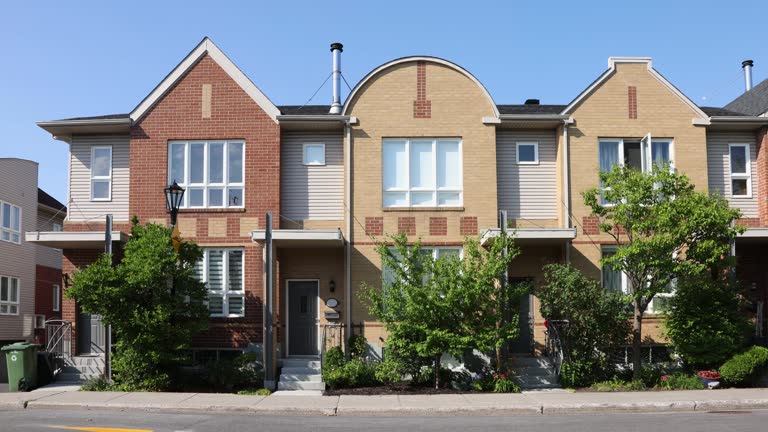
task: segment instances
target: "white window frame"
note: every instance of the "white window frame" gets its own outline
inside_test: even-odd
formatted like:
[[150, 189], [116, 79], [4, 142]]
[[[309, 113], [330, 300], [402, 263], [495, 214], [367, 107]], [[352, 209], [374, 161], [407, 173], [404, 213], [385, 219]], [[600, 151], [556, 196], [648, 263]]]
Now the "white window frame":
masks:
[[[642, 157], [642, 172], [649, 173], [653, 166], [652, 153], [653, 145], [653, 141], [651, 133], [649, 133], [640, 140], [639, 139]], [[598, 171], [599, 173], [600, 153], [600, 144], [604, 142], [618, 142], [618, 152], [619, 158], [617, 166], [625, 166], [624, 149], [625, 141], [632, 142], [638, 142], [638, 140], [629, 138], [620, 138], [602, 137], [598, 139]], [[670, 138], [658, 138], [657, 142], [665, 142], [669, 144], [669, 159], [670, 171], [674, 172], [675, 162], [674, 139]], [[601, 193], [601, 206], [610, 207], [615, 203], [603, 202]], [[601, 191], [605, 191], [611, 189], [600, 186]]]
[[[21, 235], [23, 228], [22, 224], [23, 220], [23, 212], [22, 208], [6, 201], [0, 201], [0, 241], [2, 241], [14, 244], [21, 244]], [[5, 227], [4, 213], [3, 209], [6, 205], [10, 207], [10, 220], [8, 224], [8, 228]], [[15, 209], [18, 209], [18, 221], [15, 215]], [[14, 227], [15, 222], [18, 222], [18, 229], [17, 231]], [[3, 238], [7, 235], [7, 239]]]
[[59, 312], [61, 308], [61, 292], [60, 285], [56, 284], [52, 284], [53, 295], [52, 310], [55, 312]]
[[[112, 201], [112, 188], [113, 180], [112, 182], [113, 166], [113, 150], [112, 146], [91, 146], [90, 173], [90, 201]], [[109, 149], [109, 176], [94, 176], [95, 152], [100, 149]], [[93, 186], [96, 181], [103, 182], [107, 180], [109, 185], [108, 190], [108, 197], [104, 198], [94, 198], [94, 188]]]
[[[463, 207], [463, 142], [462, 138], [434, 138], [424, 137], [422, 138], [386, 138], [382, 140], [381, 157], [382, 203], [382, 208], [459, 208]], [[432, 141], [432, 162], [433, 188], [412, 187], [410, 178], [411, 168], [411, 141]], [[396, 187], [384, 188], [384, 182], [385, 169], [384, 162], [384, 150], [385, 146], [388, 142], [399, 143], [405, 142], [405, 157], [406, 169], [405, 178], [406, 187]], [[458, 158], [459, 162], [458, 177], [459, 188], [438, 187], [438, 169], [437, 164], [438, 154], [437, 149], [438, 145], [441, 141], [458, 143]], [[433, 192], [433, 203], [426, 205], [414, 205], [411, 201], [411, 196], [413, 192]], [[406, 201], [406, 205], [386, 205], [384, 197], [387, 192], [394, 192], [405, 193]], [[459, 199], [457, 204], [445, 205], [439, 205], [439, 195], [441, 192], [452, 193], [458, 193]]]
[[[245, 181], [246, 175], [245, 163], [246, 159], [246, 142], [242, 140], [176, 140], [168, 142], [168, 160], [167, 169], [168, 185], [175, 181], [186, 190], [180, 208], [191, 209], [222, 208], [243, 208], [246, 195]], [[223, 168], [222, 177], [223, 183], [210, 183], [209, 178], [210, 144], [223, 144]], [[193, 144], [204, 144], [203, 159], [203, 183], [191, 183], [191, 164], [190, 149]], [[230, 169], [229, 164], [229, 144], [242, 144], [242, 165], [241, 182], [229, 182]], [[174, 145], [184, 145], [184, 177], [183, 182], [172, 178], [172, 149]], [[209, 206], [209, 192], [211, 188], [223, 190], [222, 206]], [[203, 189], [203, 206], [190, 206], [190, 189]], [[238, 205], [229, 205], [229, 189], [240, 189], [242, 193], [242, 202]]]
[[[6, 279], [7, 287], [8, 287], [6, 300], [3, 300], [0, 296], [0, 315], [11, 315], [15, 316], [19, 315], [20, 304], [21, 284], [21, 280], [17, 277], [4, 275], [0, 275], [0, 284], [2, 279]], [[14, 279], [16, 282], [16, 301], [11, 301], [12, 282]], [[12, 306], [16, 308], [14, 313], [9, 312]], [[3, 313], [3, 307], [7, 310]]]
[[54, 222], [53, 224], [52, 222], [52, 231], [55, 232], [59, 232], [63, 231], [63, 227], [62, 224]]
[[[302, 159], [303, 165], [308, 166], [326, 166], [326, 148], [325, 143], [321, 143], [317, 142], [318, 143], [304, 143], [302, 146]], [[307, 159], [307, 149], [314, 147], [321, 147], [323, 156], [322, 158], [322, 162], [309, 162]]]
[[[207, 293], [222, 297], [222, 314], [217, 314], [211, 313], [209, 317], [237, 318], [241, 318], [245, 317], [246, 310], [245, 275], [245, 250], [242, 248], [226, 248], [211, 247], [207, 248], [203, 248], [202, 269], [202, 282], [206, 283]], [[207, 287], [209, 264], [209, 255], [211, 251], [222, 251], [222, 290], [213, 290]], [[241, 257], [242, 261], [242, 272], [241, 291], [229, 290], [229, 251], [242, 251]], [[238, 297], [242, 298], [242, 312], [239, 314], [233, 314], [229, 313], [229, 301], [230, 297]], [[208, 306], [208, 300], [204, 303]]]
[[[728, 164], [729, 182], [728, 189], [732, 198], [752, 198], [752, 177], [751, 173], [752, 169], [751, 164], [750, 144], [746, 143], [729, 143], [729, 149]], [[731, 168], [732, 150], [735, 147], [740, 147], [745, 149], [745, 168], [746, 172], [742, 173], [733, 173]], [[733, 180], [746, 180], [747, 186], [747, 194], [743, 195], [735, 195], [733, 192]]]
[[[629, 281], [628, 277], [625, 272], [621, 271], [621, 280], [620, 293], [624, 295], [629, 294]], [[605, 278], [604, 274], [607, 269], [605, 265], [601, 264], [601, 285], [604, 290], [608, 290], [605, 284]], [[611, 251], [616, 252], [617, 248], [616, 246], [601, 246], [601, 259], [606, 251]]]
[[[433, 259], [438, 260], [438, 250], [459, 250], [459, 259], [463, 259], [463, 246], [428, 246], [421, 246], [420, 250], [429, 250], [431, 253]], [[384, 265], [384, 262], [382, 262], [382, 284], [385, 285], [387, 284], [390, 270]], [[390, 251], [391, 251], [400, 259], [396, 252], [395, 247], [390, 247]]]
[[[516, 163], [520, 165], [539, 165], [540, 161], [539, 156], [539, 143], [534, 141], [530, 141], [524, 142], [516, 142]], [[520, 146], [534, 146], [534, 161], [520, 161]]]

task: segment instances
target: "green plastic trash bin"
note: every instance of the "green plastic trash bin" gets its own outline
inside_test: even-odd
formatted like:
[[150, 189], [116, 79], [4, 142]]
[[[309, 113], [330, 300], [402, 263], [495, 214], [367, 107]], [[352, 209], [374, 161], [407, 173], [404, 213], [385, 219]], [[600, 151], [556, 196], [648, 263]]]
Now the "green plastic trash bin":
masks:
[[10, 392], [29, 391], [33, 389], [37, 386], [37, 358], [36, 351], [40, 345], [26, 342], [19, 342], [0, 348], [6, 355], [8, 374]]

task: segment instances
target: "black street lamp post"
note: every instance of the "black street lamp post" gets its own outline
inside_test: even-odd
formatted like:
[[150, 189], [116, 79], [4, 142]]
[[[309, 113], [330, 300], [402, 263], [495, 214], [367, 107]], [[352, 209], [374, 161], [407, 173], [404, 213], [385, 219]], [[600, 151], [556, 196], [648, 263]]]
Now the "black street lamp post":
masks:
[[168, 213], [170, 214], [171, 229], [174, 230], [177, 222], [177, 217], [179, 209], [183, 200], [185, 189], [178, 185], [175, 180], [173, 183], [164, 189]]

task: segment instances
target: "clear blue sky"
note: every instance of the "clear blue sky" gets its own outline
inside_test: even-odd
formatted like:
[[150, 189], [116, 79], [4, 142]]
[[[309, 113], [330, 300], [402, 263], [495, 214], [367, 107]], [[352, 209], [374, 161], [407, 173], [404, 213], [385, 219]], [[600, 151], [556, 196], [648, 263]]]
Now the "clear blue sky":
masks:
[[[567, 103], [606, 68], [608, 56], [652, 56], [656, 68], [699, 105], [723, 106], [743, 91], [741, 60], [755, 59], [755, 83], [768, 77], [768, 28], [765, 23], [768, 6], [765, 0], [717, 1], [484, 1], [440, 2], [404, 1], [205, 1], [7, 1], [0, 12], [0, 34], [4, 46], [0, 80], [0, 157], [28, 158], [40, 162], [40, 186], [63, 202], [66, 197], [67, 144], [56, 141], [35, 125], [36, 121], [87, 115], [129, 112], [206, 34], [277, 104], [304, 104], [330, 72], [329, 43], [339, 41], [345, 45], [342, 70], [352, 86], [373, 68], [393, 58], [417, 54], [440, 56], [466, 67], [488, 88], [497, 103], [521, 103], [527, 98], [539, 98], [544, 103]], [[329, 104], [330, 87], [326, 84], [312, 103]]]

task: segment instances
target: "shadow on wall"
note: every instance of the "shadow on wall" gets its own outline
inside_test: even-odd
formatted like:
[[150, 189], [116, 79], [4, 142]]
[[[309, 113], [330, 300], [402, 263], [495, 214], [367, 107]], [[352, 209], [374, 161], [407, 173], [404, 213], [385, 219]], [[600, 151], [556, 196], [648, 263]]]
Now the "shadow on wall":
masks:
[[207, 329], [193, 336], [192, 347], [197, 348], [229, 348], [244, 349], [252, 345], [262, 343], [262, 333], [263, 303], [262, 298], [246, 290], [245, 295], [245, 318], [233, 318], [211, 317]]

